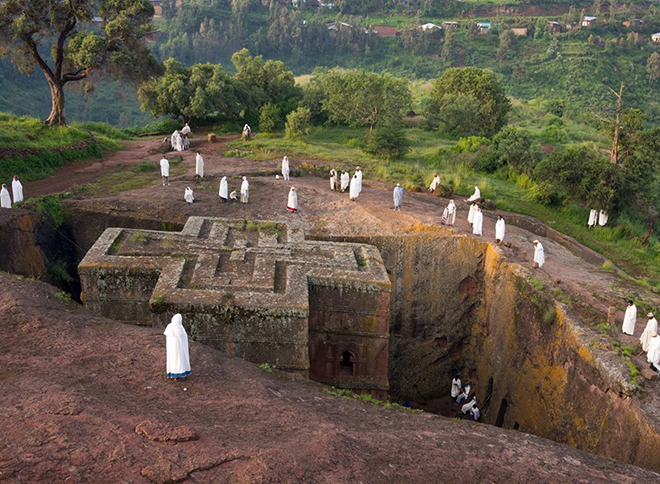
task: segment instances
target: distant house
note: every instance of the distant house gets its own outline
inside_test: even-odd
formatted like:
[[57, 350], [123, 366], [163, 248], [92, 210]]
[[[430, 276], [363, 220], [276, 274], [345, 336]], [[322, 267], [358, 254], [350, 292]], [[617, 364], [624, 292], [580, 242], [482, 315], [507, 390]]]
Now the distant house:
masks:
[[630, 28], [637, 25], [642, 25], [644, 20], [636, 18], [635, 19], [623, 21], [622, 24], [624, 27], [629, 28]]
[[456, 29], [460, 27], [460, 26], [459, 22], [453, 21], [447, 21], [443, 22], [443, 27], [444, 25], [445, 29]]
[[512, 28], [511, 30], [514, 35], [520, 37], [527, 36], [528, 34], [528, 28]]
[[563, 29], [562, 25], [557, 21], [549, 21], [547, 22], [548, 26], [548, 32], [551, 33], [560, 33], [564, 30]]
[[154, 16], [157, 17], [162, 17], [163, 8], [162, 7], [162, 1], [160, 0], [151, 0], [152, 5], [154, 9]]
[[477, 25], [478, 33], [481, 35], [488, 34], [491, 28], [491, 22], [485, 21], [481, 21], [483, 22], [477, 22], [476, 27]]
[[443, 28], [442, 27], [436, 24], [432, 23], [426, 23], [418, 27], [424, 31], [435, 31], [440, 30]]
[[398, 33], [397, 28], [393, 26], [379, 25], [372, 26], [372, 31], [376, 36], [381, 37], [396, 37]]
[[651, 41], [654, 43], [659, 43], [660, 45], [660, 33], [656, 33], [651, 36]]
[[333, 32], [340, 32], [347, 28], [352, 28], [352, 25], [349, 24], [341, 21], [337, 22], [334, 22], [326, 24], [327, 30]]
[[590, 16], [585, 16], [582, 21], [582, 26], [585, 27], [591, 27], [595, 25], [597, 18], [598, 17]]

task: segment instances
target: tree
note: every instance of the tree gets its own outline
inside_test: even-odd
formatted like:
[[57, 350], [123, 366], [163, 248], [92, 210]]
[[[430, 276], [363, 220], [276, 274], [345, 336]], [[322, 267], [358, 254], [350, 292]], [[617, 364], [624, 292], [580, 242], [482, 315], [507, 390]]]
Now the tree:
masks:
[[407, 79], [393, 77], [388, 74], [379, 74], [362, 70], [350, 71], [338, 69], [332, 69], [319, 78], [326, 97], [323, 102], [323, 108], [328, 112], [330, 120], [337, 123], [343, 123], [355, 126], [369, 126], [371, 130], [380, 123], [401, 118], [410, 107], [412, 99]]
[[173, 59], [168, 59], [164, 64], [165, 72], [162, 76], [151, 79], [140, 86], [138, 93], [142, 109], [150, 112], [155, 116], [168, 115], [174, 117], [182, 117], [188, 121], [209, 121], [223, 118], [230, 119], [238, 119], [243, 108], [248, 99], [247, 90], [243, 84], [232, 79], [219, 64], [196, 64], [191, 67], [185, 67]]
[[311, 117], [311, 113], [309, 109], [304, 107], [300, 107], [288, 114], [286, 121], [285, 134], [286, 139], [298, 141], [308, 134], [310, 121]]
[[260, 110], [259, 125], [259, 129], [264, 133], [273, 133], [277, 128], [281, 121], [279, 109], [277, 106], [269, 102], [263, 105]]
[[652, 53], [647, 60], [646, 70], [648, 79], [650, 84], [655, 84], [660, 77], [660, 54], [657, 52]]
[[499, 39], [498, 58], [500, 66], [505, 59], [510, 57], [515, 52], [516, 42], [516, 37], [510, 29], [500, 31]]
[[479, 104], [479, 115], [475, 125], [476, 131], [485, 136], [491, 136], [498, 132], [506, 123], [506, 117], [511, 108], [511, 104], [505, 93], [501, 80], [491, 71], [478, 68], [471, 67], [467, 68], [454, 68], [446, 70], [441, 77], [435, 80], [431, 92], [431, 106], [442, 106], [444, 102], [443, 98], [447, 95], [459, 95], [471, 97]]
[[[42, 71], [50, 88], [51, 100], [51, 112], [45, 123], [52, 125], [65, 125], [65, 102], [64, 87], [69, 83], [89, 78], [93, 73], [103, 70], [119, 75], [126, 74], [137, 77], [155, 68], [155, 62], [144, 43], [144, 37], [149, 32], [153, 9], [149, 0], [61, 0], [6, 0], [0, 3], [0, 55], [10, 55], [11, 59], [22, 72], [30, 73], [36, 66]], [[94, 22], [96, 16], [102, 20], [97, 26]], [[50, 58], [44, 53], [49, 52]]]
[[458, 136], [467, 136], [479, 134], [478, 125], [480, 106], [477, 100], [470, 96], [459, 94], [447, 94], [438, 101], [432, 99], [427, 106], [425, 111], [425, 115], [432, 128], [438, 128], [442, 131]]
[[453, 62], [455, 47], [454, 35], [451, 30], [448, 30], [446, 34], [441, 54], [441, 59], [448, 64], [451, 64]]
[[406, 138], [404, 128], [401, 122], [393, 120], [377, 128], [371, 135], [365, 150], [367, 153], [392, 159], [400, 159], [410, 151], [410, 141]]
[[494, 136], [492, 145], [495, 158], [500, 166], [507, 165], [521, 173], [531, 173], [541, 157], [538, 146], [533, 144], [532, 139], [528, 131], [511, 127], [507, 127]]

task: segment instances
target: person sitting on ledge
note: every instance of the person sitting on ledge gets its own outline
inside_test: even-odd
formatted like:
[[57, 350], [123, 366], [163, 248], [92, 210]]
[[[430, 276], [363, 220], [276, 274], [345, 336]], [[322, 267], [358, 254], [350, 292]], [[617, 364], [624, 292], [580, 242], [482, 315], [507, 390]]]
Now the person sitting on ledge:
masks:
[[465, 400], [469, 397], [471, 391], [471, 387], [470, 383], [467, 383], [460, 394], [459, 395], [456, 399], [456, 403], [460, 403]]
[[470, 202], [473, 202], [479, 200], [481, 197], [480, 189], [477, 187], [479, 186], [475, 186], [475, 190], [473, 195], [466, 201]]

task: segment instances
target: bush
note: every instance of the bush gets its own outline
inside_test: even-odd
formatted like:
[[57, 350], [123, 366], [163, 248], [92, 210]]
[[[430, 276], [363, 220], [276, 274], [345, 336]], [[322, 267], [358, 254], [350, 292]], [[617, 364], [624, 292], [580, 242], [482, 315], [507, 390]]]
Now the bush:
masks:
[[277, 106], [271, 103], [267, 103], [261, 107], [260, 111], [259, 124], [259, 128], [260, 132], [265, 133], [272, 133], [276, 130], [279, 125], [281, 121], [279, 109]]
[[541, 158], [540, 149], [532, 143], [532, 139], [528, 132], [524, 130], [510, 127], [506, 127], [493, 138], [494, 156], [500, 166], [508, 165], [517, 171], [525, 173], [530, 173], [539, 159]]
[[406, 138], [404, 130], [400, 123], [389, 123], [378, 128], [372, 133], [365, 150], [368, 154], [383, 156], [389, 159], [397, 159], [401, 158], [410, 151], [410, 141]]
[[556, 124], [552, 124], [545, 127], [542, 131], [539, 138], [543, 143], [552, 144], [563, 144], [567, 142], [568, 138], [565, 130]]
[[545, 102], [545, 108], [547, 112], [556, 116], [560, 118], [563, 117], [566, 107], [566, 101], [563, 99], [553, 99]]
[[310, 109], [304, 107], [300, 107], [288, 114], [286, 122], [285, 133], [285, 138], [292, 140], [301, 140], [308, 134], [311, 117], [311, 113]]

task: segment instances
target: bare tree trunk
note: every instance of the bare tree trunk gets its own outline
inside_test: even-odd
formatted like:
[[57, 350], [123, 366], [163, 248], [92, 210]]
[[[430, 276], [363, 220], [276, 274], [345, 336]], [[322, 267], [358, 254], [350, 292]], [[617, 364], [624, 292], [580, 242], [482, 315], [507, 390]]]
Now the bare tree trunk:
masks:
[[52, 105], [50, 114], [45, 123], [51, 126], [62, 126], [66, 124], [64, 110], [65, 106], [65, 102], [63, 85], [51, 82], [49, 82], [49, 85], [51, 93], [51, 101]]
[[617, 98], [616, 111], [616, 117], [614, 125], [614, 130], [613, 143], [611, 155], [611, 159], [612, 163], [617, 164], [618, 162], [618, 148], [620, 135], [620, 131], [622, 108], [622, 99], [624, 88], [624, 83], [621, 83], [619, 94], [618, 92], [611, 90]]

